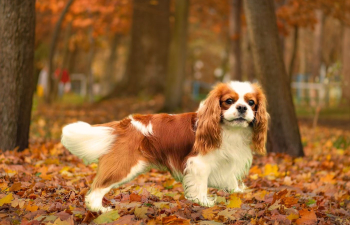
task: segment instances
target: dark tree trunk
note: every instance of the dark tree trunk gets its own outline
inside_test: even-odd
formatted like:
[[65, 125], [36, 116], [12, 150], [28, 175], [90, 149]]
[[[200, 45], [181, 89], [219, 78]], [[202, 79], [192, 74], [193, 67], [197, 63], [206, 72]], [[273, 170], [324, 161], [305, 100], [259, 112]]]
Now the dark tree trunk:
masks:
[[185, 76], [186, 58], [187, 34], [188, 18], [189, 0], [176, 0], [175, 5], [175, 25], [172, 37], [170, 49], [168, 68], [167, 81], [167, 85], [165, 91], [165, 111], [174, 111], [180, 108], [181, 106]]
[[229, 55], [230, 69], [230, 78], [233, 80], [242, 80], [241, 59], [241, 47], [240, 43], [241, 37], [241, 14], [242, 0], [230, 0], [230, 6], [229, 25], [230, 47]]
[[57, 42], [59, 35], [60, 29], [64, 18], [70, 7], [74, 1], [75, 0], [68, 0], [68, 1], [59, 18], [55, 25], [54, 32], [52, 37], [52, 41], [51, 41], [49, 54], [48, 71], [49, 80], [48, 85], [48, 93], [49, 93], [45, 100], [46, 100], [47, 103], [51, 103], [54, 99], [56, 95], [58, 82], [53, 76], [53, 60], [55, 53]]
[[167, 70], [170, 36], [169, 18], [170, 14], [170, 0], [160, 0], [156, 1], [152, 0], [133, 0], [133, 13], [131, 35], [131, 42], [128, 60], [125, 75], [120, 84], [116, 86], [111, 95], [117, 95], [124, 94], [135, 95], [140, 93], [149, 94], [162, 93], [164, 88]]
[[343, 40], [343, 47], [342, 62], [343, 60], [342, 67], [342, 98], [345, 102], [345, 104], [349, 105], [350, 103], [350, 26], [346, 26], [344, 27]]
[[324, 22], [324, 18], [323, 13], [320, 9], [316, 11], [316, 16], [317, 22], [315, 26], [314, 35], [313, 48], [312, 67], [312, 73], [311, 82], [315, 82], [316, 77], [320, 76], [319, 75], [322, 61], [322, 41]]
[[279, 39], [273, 0], [255, 1], [257, 0], [245, 0], [245, 14], [246, 14], [248, 30], [251, 40], [255, 66], [257, 76], [261, 83], [266, 93], [267, 99], [269, 104], [268, 111], [271, 117], [271, 121], [268, 136], [268, 143], [267, 147], [269, 152], [284, 152], [294, 156], [302, 156], [303, 152], [298, 125], [291, 94], [289, 78], [286, 73]]
[[4, 151], [7, 150], [12, 150], [18, 146], [21, 151], [28, 147], [29, 130], [31, 117], [32, 99], [34, 88], [34, 46], [35, 24], [35, 0], [7, 0], [5, 1], [0, 1], [0, 72], [1, 76], [0, 83], [0, 149]]
[[289, 65], [288, 74], [290, 82], [292, 82], [292, 79], [295, 63], [298, 47], [298, 46], [299, 27], [295, 26], [293, 38], [293, 46], [291, 58]]

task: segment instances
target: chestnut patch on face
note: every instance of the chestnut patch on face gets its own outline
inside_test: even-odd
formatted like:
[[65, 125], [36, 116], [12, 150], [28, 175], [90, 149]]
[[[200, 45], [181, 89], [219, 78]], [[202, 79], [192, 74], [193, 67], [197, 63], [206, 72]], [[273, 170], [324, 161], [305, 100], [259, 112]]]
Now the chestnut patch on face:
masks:
[[[248, 93], [244, 95], [244, 99], [247, 104], [254, 110], [256, 108], [258, 101], [257, 103], [257, 98], [256, 94], [252, 93]], [[253, 102], [249, 102], [252, 101], [255, 103], [253, 105], [249, 104]]]
[[238, 94], [234, 91], [228, 88], [225, 92], [221, 97], [220, 99], [221, 107], [224, 111], [225, 110], [229, 109], [231, 105], [235, 103], [238, 99], [239, 98]]

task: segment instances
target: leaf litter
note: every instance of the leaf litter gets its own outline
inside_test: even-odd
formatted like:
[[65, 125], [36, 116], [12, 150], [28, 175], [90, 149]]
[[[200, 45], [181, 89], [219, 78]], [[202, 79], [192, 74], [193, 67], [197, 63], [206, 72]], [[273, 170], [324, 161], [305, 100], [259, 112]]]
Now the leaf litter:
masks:
[[[98, 105], [66, 106], [55, 105], [51, 107], [40, 106], [33, 113], [31, 131], [30, 147], [23, 152], [9, 151], [0, 153], [0, 218], [1, 224], [128, 224], [279, 224], [350, 224], [350, 146], [340, 143], [342, 139], [349, 143], [350, 133], [346, 131], [319, 127], [314, 130], [304, 124], [300, 125], [305, 153], [305, 157], [293, 158], [285, 154], [271, 153], [265, 156], [254, 156], [253, 165], [245, 181], [247, 188], [244, 193], [228, 193], [221, 190], [209, 189], [209, 194], [218, 196], [216, 206], [209, 208], [200, 206], [185, 199], [182, 185], [174, 180], [168, 172], [161, 172], [153, 169], [148, 173], [141, 175], [133, 181], [113, 190], [104, 197], [103, 205], [112, 206], [113, 211], [102, 214], [87, 210], [84, 203], [84, 198], [95, 176], [97, 164], [86, 165], [76, 157], [70, 154], [59, 142], [62, 125], [80, 120], [92, 123], [102, 123], [121, 118], [133, 112], [150, 113], [161, 109], [163, 99], [157, 96], [154, 100], [146, 101], [128, 98], [103, 102]], [[131, 106], [126, 109], [124, 105]]]

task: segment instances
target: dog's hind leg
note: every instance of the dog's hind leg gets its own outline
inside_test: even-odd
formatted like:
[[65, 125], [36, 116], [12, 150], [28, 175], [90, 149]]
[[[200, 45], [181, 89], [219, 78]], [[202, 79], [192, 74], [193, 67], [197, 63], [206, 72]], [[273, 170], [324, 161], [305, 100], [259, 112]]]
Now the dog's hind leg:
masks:
[[146, 161], [135, 158], [131, 159], [130, 156], [122, 156], [122, 154], [119, 158], [113, 157], [109, 157], [108, 154], [100, 160], [97, 174], [92, 185], [91, 189], [85, 199], [86, 207], [92, 211], [100, 211], [105, 212], [111, 210], [110, 206], [107, 208], [102, 206], [102, 200], [105, 194], [109, 192], [112, 188], [116, 188], [123, 184], [128, 182], [135, 178], [139, 174], [146, 172], [149, 167]]

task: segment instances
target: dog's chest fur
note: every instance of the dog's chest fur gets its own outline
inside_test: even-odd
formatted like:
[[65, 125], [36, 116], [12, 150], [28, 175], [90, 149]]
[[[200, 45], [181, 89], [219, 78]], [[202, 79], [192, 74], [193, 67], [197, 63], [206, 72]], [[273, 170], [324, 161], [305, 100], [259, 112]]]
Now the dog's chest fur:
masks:
[[233, 176], [236, 176], [237, 180], [241, 180], [249, 171], [252, 161], [252, 153], [250, 147], [252, 136], [252, 131], [250, 127], [242, 128], [229, 128], [223, 127], [222, 136], [222, 143], [219, 149], [217, 149], [203, 157], [210, 168], [211, 172], [209, 178], [208, 183], [210, 187], [222, 188], [226, 188], [227, 183], [231, 180]]

